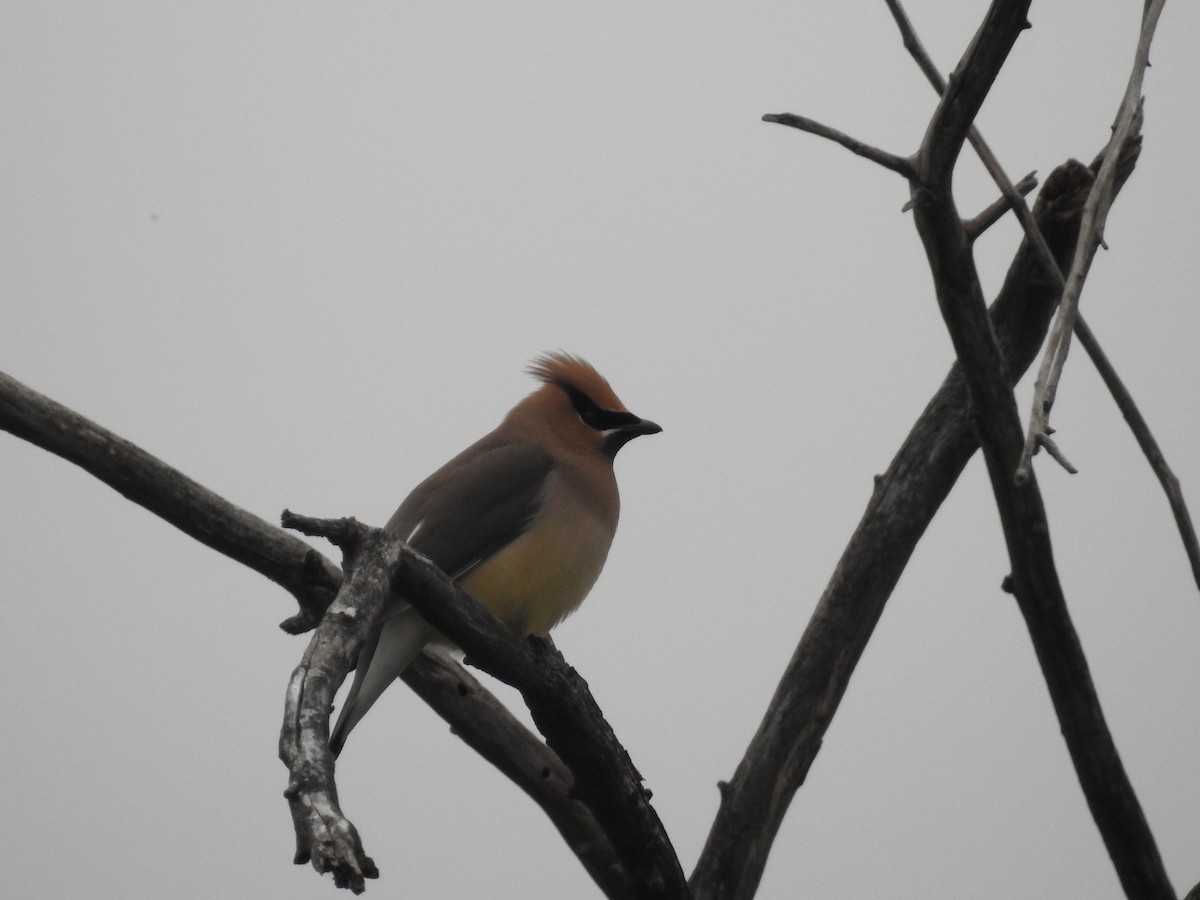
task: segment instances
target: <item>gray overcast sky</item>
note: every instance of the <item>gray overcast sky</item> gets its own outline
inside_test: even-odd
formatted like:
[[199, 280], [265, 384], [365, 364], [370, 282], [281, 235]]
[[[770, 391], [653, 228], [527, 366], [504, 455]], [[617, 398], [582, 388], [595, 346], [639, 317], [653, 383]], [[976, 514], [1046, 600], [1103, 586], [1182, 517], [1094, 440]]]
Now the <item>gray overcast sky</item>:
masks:
[[[653, 789], [656, 804], [689, 871], [731, 774], [872, 487], [952, 359], [899, 178], [820, 140], [758, 121], [763, 112], [802, 112], [898, 153], [916, 149], [935, 99], [902, 48], [883, 3], [362, 3], [12, 3], [0, 15], [0, 228], [2, 232], [0, 369], [122, 434], [243, 507], [272, 520], [282, 508], [382, 522], [418, 480], [495, 423], [532, 385], [522, 368], [538, 352], [562, 347], [592, 359], [631, 408], [666, 428], [620, 456], [624, 517], [607, 569], [585, 606], [556, 632]], [[294, 608], [281, 590], [182, 535], [62, 460], [0, 434], [0, 711], [6, 791], [0, 833], [0, 881], [7, 897], [334, 897], [332, 882], [290, 862], [294, 847], [276, 744], [285, 682], [305, 643], [275, 628]], [[984, 471], [975, 460], [924, 539], [887, 610], [773, 852], [760, 897], [1120, 897], [1119, 888], [1077, 786], [1018, 612], [999, 586], [1007, 568]], [[1062, 577], [1116, 739], [1179, 893], [1199, 880], [1200, 602], [1159, 488], [1085, 356], [1072, 356], [1054, 415], [1061, 447], [1082, 472], [1073, 478], [1038, 458]], [[1200, 510], [1197, 208], [1198, 6], [1174, 2], [1165, 12], [1147, 76], [1146, 151], [1114, 213], [1082, 305]], [[339, 766], [342, 801], [384, 874], [373, 896], [591, 897], [597, 892], [538, 811], [402, 688], [391, 691], [354, 735]], [[1038, 5], [979, 122], [1013, 177], [1093, 155], [1104, 143], [1132, 60], [1141, 2]], [[955, 63], [987, 4], [911, 2], [909, 12], [944, 70]], [[989, 292], [997, 287], [1018, 236], [1008, 221], [979, 243], [979, 263]], [[996, 195], [970, 160], [957, 178], [961, 209], [971, 215]]]

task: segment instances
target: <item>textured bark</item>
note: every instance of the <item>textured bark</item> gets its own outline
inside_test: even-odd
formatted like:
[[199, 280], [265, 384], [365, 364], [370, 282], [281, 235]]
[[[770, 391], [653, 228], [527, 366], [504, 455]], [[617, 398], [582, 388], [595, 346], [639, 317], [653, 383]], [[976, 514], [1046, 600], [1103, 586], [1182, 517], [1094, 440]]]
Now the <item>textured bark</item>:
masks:
[[[335, 885], [362, 894], [366, 878], [378, 878], [378, 868], [366, 854], [356, 828], [341, 811], [336, 790], [334, 757], [329, 747], [329, 717], [335, 693], [352, 667], [364, 638], [383, 607], [392, 571], [399, 565], [401, 548], [394, 540], [380, 540], [380, 533], [349, 519], [330, 522], [322, 533], [344, 549], [347, 575], [339, 591], [313, 635], [301, 661], [290, 678], [286, 693], [284, 718], [278, 753], [290, 772], [286, 794], [297, 840], [295, 864], [311, 863], [317, 872], [333, 874]], [[285, 523], [299, 527], [313, 524], [285, 514]]]
[[574, 774], [574, 795], [587, 806], [615, 851], [628, 882], [630, 894], [637, 898], [688, 898], [688, 888], [677, 855], [630, 758], [604, 718], [584, 679], [566, 662], [549, 639], [520, 638], [422, 556], [409, 551], [393, 580], [393, 588], [408, 599], [432, 625], [463, 649], [469, 662], [519, 690], [547, 744]]
[[[317, 520], [285, 513], [285, 524], [335, 540], [343, 548], [348, 578], [315, 636], [290, 688], [280, 752], [294, 774], [288, 795], [295, 817], [297, 806], [312, 806], [303, 799], [309, 795], [319, 799], [318, 818], [335, 822], [331, 830], [340, 838], [353, 830], [336, 807], [336, 789], [332, 781], [332, 757], [327, 746], [331, 702], [389, 588], [408, 599], [431, 625], [464, 650], [470, 662], [519, 690], [548, 745], [574, 775], [573, 793], [591, 812], [615, 854], [632, 897], [683, 900], [690, 895], [677, 856], [628, 755], [608, 725], [584, 681], [547, 639], [521, 638], [431, 563], [391, 534], [347, 520]], [[320, 859], [326, 870], [344, 874], [346, 885], [355, 889], [362, 883], [356, 872], [368, 862], [355, 841], [345, 837], [331, 850], [332, 860]], [[297, 818], [297, 833], [302, 843], [311, 818]], [[357, 589], [357, 582], [370, 578], [372, 595]], [[291, 704], [292, 695], [299, 695], [303, 704]], [[312, 689], [317, 694], [309, 705], [306, 696]]]
[[77, 465], [132, 500], [209, 547], [244, 564], [282, 586], [296, 598], [300, 613], [281, 624], [287, 632], [297, 634], [315, 627], [342, 581], [340, 570], [303, 541], [222, 498], [139, 447], [0, 372], [0, 427]]
[[[1024, 243], [990, 312], [986, 312], [972, 257], [971, 240], [991, 218], [961, 222], [950, 189], [951, 172], [984, 98], [1024, 24], [1029, 2], [997, 0], [947, 85], [916, 157], [892, 155], [800, 116], [765, 117], [822, 135], [910, 179], [916, 220], [934, 274], [938, 300], [959, 359], [884, 474], [816, 609], [759, 728], [731, 782], [722, 786], [722, 803], [690, 885], [695, 897], [750, 898], [756, 891], [775, 836], [796, 791], [805, 779], [858, 660], [913, 549], [973, 453], [982, 443], [1012, 565], [1009, 584], [1025, 617], [1081, 786], [1127, 893], [1131, 897], [1173, 897], [1149, 829], [1109, 734], [1055, 572], [1048, 527], [1035, 479], [1014, 483], [1022, 433], [1011, 387], [1034, 359], [1062, 287]], [[687, 897], [690, 891], [642, 781], [581, 679], [548, 642], [525, 642], [508, 632], [425, 560], [373, 529], [346, 526], [354, 560], [344, 581], [338, 568], [304, 543], [226, 501], [98, 425], [0, 374], [0, 427], [71, 460], [192, 536], [278, 582], [296, 597], [301, 611], [282, 626], [295, 634], [320, 625], [289, 684], [280, 751], [292, 775], [287, 794], [297, 826], [297, 862], [309, 861], [355, 892], [377, 873], [352, 824], [340, 813], [327, 741], [330, 703], [389, 583], [401, 588], [434, 624], [466, 648], [474, 662], [521, 690], [549, 745], [542, 744], [454, 662], [424, 658], [404, 678], [472, 745], [539, 802], [608, 897]], [[1093, 175], [1079, 163], [1069, 163], [1050, 175], [1034, 214], [1061, 269], [1076, 259], [1080, 216]], [[1118, 188], [1130, 171], [1139, 146], [1136, 138], [1126, 143]]]
[[[956, 363], [913, 427], [885, 473], [876, 479], [875, 491], [828, 584], [783, 675], [763, 721], [730, 782], [722, 785], [721, 806], [690, 882], [695, 898], [752, 898], [781, 821], [820, 749], [821, 741], [887, 601], [923, 533], [978, 446], [966, 385], [960, 366]], [[1028, 239], [1020, 246], [990, 313], [992, 328], [1005, 356], [1008, 385], [1014, 385], [1035, 358], [1058, 301], [1057, 283], [1043, 269]], [[1050, 174], [1034, 208], [1034, 217], [1061, 267], [1070, 263], [1094, 169], [1071, 160]], [[1136, 163], [1141, 139], [1129, 141], [1118, 186], [1122, 186]]]
[[[297, 537], [227, 501], [129, 441], [0, 372], [0, 427], [77, 465], [163, 519], [221, 553], [246, 565], [293, 593], [301, 610], [282, 625], [291, 634], [316, 628], [343, 583], [339, 567]], [[549, 770], [554, 753], [509, 714], [502, 704], [455, 662], [443, 659], [437, 666], [418, 665], [404, 679], [442, 717], [453, 724], [457, 734], [538, 801], [608, 897], [620, 900], [628, 895], [626, 880], [606, 836], [577, 800], [552, 796], [566, 776], [561, 763], [554, 778], [528, 764], [541, 746]], [[338, 820], [335, 791], [323, 789], [332, 785], [332, 775], [322, 777], [315, 742], [307, 741], [304, 774], [288, 791], [317, 818], [305, 824], [308, 836], [298, 840], [297, 860], [306, 861], [315, 849], [329, 860], [328, 869], [350, 886], [373, 869], [358, 840]], [[289, 714], [280, 742], [299, 752], [301, 705], [324, 693], [330, 700], [346, 673], [331, 675], [327, 665], [311, 666], [312, 645], [288, 687]], [[461, 696], [446, 687], [452, 682], [474, 685], [470, 716], [464, 714]], [[493, 740], [496, 734], [507, 734], [505, 741]]]
[[[1012, 568], [1009, 583], [1026, 622], [1067, 747], [1092, 815], [1128, 897], [1174, 899], [1158, 850], [1106, 723], [1081, 645], [1070, 618], [1054, 562], [1048, 522], [1037, 482], [1031, 471], [1019, 478], [1025, 435], [1000, 344], [995, 337], [985, 306], [970, 246], [955, 207], [952, 190], [953, 165], [968, 130], [962, 124], [973, 119], [1004, 59], [1024, 22], [1026, 3], [995, 3], [980, 35], [995, 21], [990, 40], [977, 39], [949, 82], [918, 155], [917, 177], [912, 186], [915, 222], [929, 261], [939, 305], [968, 387], [973, 421], [983, 451]], [[1073, 276], [1079, 272], [1080, 255], [1095, 252], [1089, 240], [1080, 240], [1074, 255]], [[1090, 195], [1081, 213], [1081, 223], [1093, 214]], [[1108, 172], [1114, 163], [1106, 161], [1102, 169]]]
[[[514, 782], [540, 806], [599, 887], [610, 900], [622, 900], [632, 896], [624, 870], [612, 846], [588, 807], [573, 795], [574, 776], [557, 754], [525, 727], [472, 676], [441, 652], [422, 654], [400, 677], [450, 725], [453, 732]], [[481, 722], [489, 723], [487, 728], [480, 728]]]

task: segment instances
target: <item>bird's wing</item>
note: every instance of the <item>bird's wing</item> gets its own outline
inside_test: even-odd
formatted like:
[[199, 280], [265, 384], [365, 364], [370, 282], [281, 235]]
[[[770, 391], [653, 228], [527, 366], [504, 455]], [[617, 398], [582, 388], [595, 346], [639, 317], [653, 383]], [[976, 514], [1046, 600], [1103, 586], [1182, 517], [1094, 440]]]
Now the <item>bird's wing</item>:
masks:
[[[540, 508], [543, 487], [552, 467], [552, 459], [532, 445], [494, 442], [486, 438], [451, 461], [411, 492], [386, 526], [454, 578], [459, 578], [518, 538], [528, 527]], [[339, 753], [349, 733], [388, 686], [421, 651], [435, 633], [401, 598], [392, 596], [361, 649], [353, 682], [330, 739], [335, 757]]]
[[417, 656], [436, 633], [419, 615], [413, 607], [407, 607], [372, 627], [361, 650], [353, 684], [341, 709], [330, 737], [330, 747], [335, 758], [339, 755], [350, 732], [392, 682]]
[[498, 443], [488, 446], [486, 439], [454, 459], [415, 489], [388, 522], [387, 529], [399, 535], [456, 580], [519, 537], [534, 519], [540, 506], [543, 488], [553, 465], [548, 454], [530, 444]]

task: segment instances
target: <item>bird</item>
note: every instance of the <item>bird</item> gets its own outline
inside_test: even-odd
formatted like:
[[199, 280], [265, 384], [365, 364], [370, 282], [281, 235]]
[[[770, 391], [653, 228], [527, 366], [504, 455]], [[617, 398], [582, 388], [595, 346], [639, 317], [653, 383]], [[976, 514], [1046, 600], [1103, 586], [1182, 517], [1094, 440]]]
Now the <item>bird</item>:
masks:
[[[542, 385], [514, 406], [495, 429], [450, 460], [413, 489], [384, 527], [429, 559], [510, 628], [521, 634], [544, 635], [579, 606], [595, 583], [606, 560], [619, 518], [619, 495], [612, 464], [619, 449], [638, 436], [660, 433], [660, 426], [629, 411], [600, 373], [582, 358], [561, 351], [542, 354], [527, 369]], [[391, 594], [360, 649], [353, 682], [330, 737], [331, 752], [338, 757], [350, 733], [385, 690], [430, 643], [444, 640], [402, 597]]]

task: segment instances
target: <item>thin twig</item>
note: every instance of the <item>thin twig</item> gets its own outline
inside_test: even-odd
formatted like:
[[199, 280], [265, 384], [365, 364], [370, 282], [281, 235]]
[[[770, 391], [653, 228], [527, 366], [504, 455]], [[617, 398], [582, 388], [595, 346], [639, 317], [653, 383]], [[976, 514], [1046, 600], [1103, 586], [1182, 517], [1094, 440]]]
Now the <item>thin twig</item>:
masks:
[[[1024, 200], [1005, 172], [1001, 164], [976, 127], [972, 125], [968, 133], [968, 140], [1014, 212], [1031, 242], [1035, 252], [1050, 276], [1058, 280], [1060, 293], [1065, 283], [1061, 272], [1048, 245]], [[896, 22], [902, 38], [902, 43], [939, 96], [946, 91], [946, 82], [920, 40], [899, 0], [885, 0]]]
[[1150, 0], [1145, 7], [1134, 63], [1119, 110], [1110, 142], [1086, 205], [1076, 254], [1066, 282], [1058, 313], [1049, 338], [1045, 355], [1036, 381], [1031, 416], [1024, 449], [1017, 472], [1017, 479], [1028, 479], [1031, 458], [1040, 434], [1045, 434], [1077, 317], [1078, 305], [1084, 282], [1097, 249], [1102, 240], [1106, 219], [1111, 202], [1119, 155], [1140, 114], [1143, 77], [1149, 62], [1149, 50], [1164, 0]]
[[[996, 200], [972, 219], [964, 221], [963, 225], [969, 241], [974, 241], [1001, 218], [1007, 212], [1013, 208], [1013, 200], [1004, 193], [1002, 188], [1002, 195]], [[1014, 187], [1015, 192], [1022, 197], [1031, 192], [1038, 184], [1035, 172], [1031, 172], [1018, 182]]]
[[1072, 465], [1050, 436], [1051, 429], [1048, 428], [1046, 433], [1042, 434], [1039, 438], [1038, 445], [1039, 449], [1045, 449], [1050, 456], [1064, 469], [1070, 474], [1078, 474], [1078, 470]]
[[[966, 137], [993, 180], [1009, 203], [1047, 273], [1058, 281], [1060, 294], [1065, 284], [1063, 276], [1048, 245], [1021, 194], [1013, 184], [997, 158], [976, 127], [972, 125]], [[939, 96], [946, 91], [946, 82], [920, 40], [899, 0], [885, 0], [896, 22], [902, 38], [902, 43]]]
[[[1200, 588], [1200, 545], [1177, 478], [1165, 458], [1132, 397], [1111, 365], [1081, 313], [1076, 311], [1074, 330], [1130, 426], [1150, 465], [1166, 494], [1196, 581]], [[1056, 281], [1061, 295], [1066, 286], [1066, 280], [1029, 209], [1004, 172], [997, 159], [978, 131], [973, 128], [967, 137], [994, 180], [1010, 203], [1047, 275]], [[945, 82], [920, 40], [898, 0], [885, 0], [897, 24], [904, 45], [939, 95], [945, 90]], [[1140, 103], [1132, 125], [1133, 133], [1141, 129]], [[1024, 460], [1016, 475], [1027, 479], [1030, 469]], [[1143, 14], [1148, 15], [1153, 0], [1146, 0]], [[1111, 141], [1101, 159], [1114, 147]], [[1118, 155], [1127, 150], [1118, 148]], [[1035, 433], [1031, 425], [1029, 435]]]
[[832, 140], [859, 156], [866, 158], [909, 179], [914, 176], [914, 170], [910, 159], [896, 155], [860, 141], [842, 132], [808, 118], [788, 113], [762, 115], [762, 121], [784, 125]]
[[[974, 149], [985, 167], [1034, 243], [1035, 249], [1042, 260], [1053, 266], [1053, 255], [1045, 241], [1038, 233], [1030, 211], [1023, 199], [1023, 195], [1007, 176], [998, 159], [984, 141], [976, 126], [972, 123], [967, 133], [967, 139]], [[885, 0], [901, 35], [902, 43], [939, 96], [945, 94], [947, 83], [916, 33], [899, 0]]]
[[[1011, 48], [1010, 39], [1015, 17], [1021, 17], [1018, 28], [1027, 28], [1028, 0], [993, 0], [970, 44], [952, 75], [945, 81], [939, 102], [927, 126], [920, 150], [915, 158], [920, 177], [917, 187], [939, 189], [940, 185], [928, 183], [930, 179], [944, 178], [957, 162], [964, 141], [976, 136], [974, 121], [993, 83], [991, 77], [1005, 61]], [[1012, 199], [1020, 197], [1014, 193]]]
[[1164, 489], [1186, 552], [1196, 583], [1200, 588], [1200, 545], [1178, 479], [1168, 465], [1158, 444], [1133, 399], [1088, 326], [1081, 316], [1076, 319], [1075, 333], [1109, 390]]

